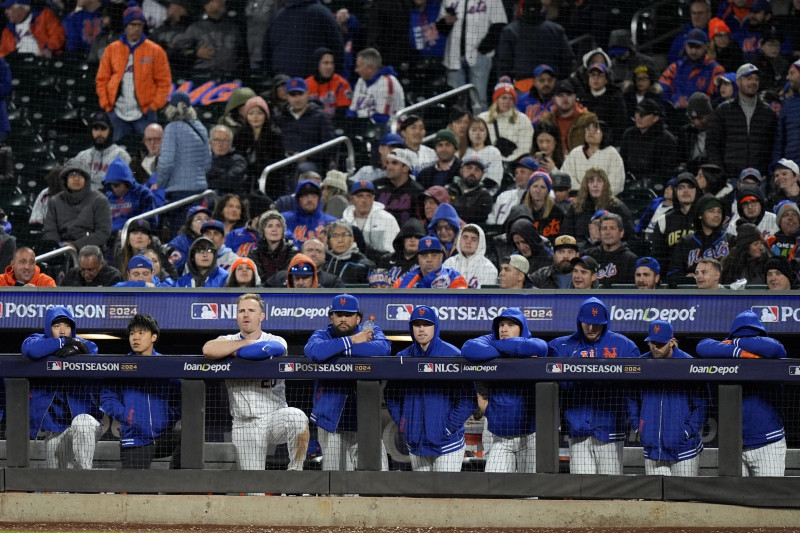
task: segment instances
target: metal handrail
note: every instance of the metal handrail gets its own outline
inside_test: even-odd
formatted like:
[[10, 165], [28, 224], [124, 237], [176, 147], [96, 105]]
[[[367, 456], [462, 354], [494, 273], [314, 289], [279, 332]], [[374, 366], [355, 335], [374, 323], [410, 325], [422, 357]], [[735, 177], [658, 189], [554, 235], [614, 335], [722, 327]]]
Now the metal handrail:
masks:
[[406, 114], [450, 98], [464, 92], [469, 92], [472, 98], [474, 115], [477, 115], [481, 110], [480, 96], [477, 90], [473, 84], [467, 84], [432, 97], [423, 101], [401, 109], [394, 113], [390, 120], [390, 126], [391, 132], [396, 133], [400, 117]]
[[135, 221], [143, 219], [151, 218], [152, 216], [171, 211], [177, 208], [204, 198], [210, 196], [216, 196], [216, 192], [211, 189], [208, 189], [203, 192], [192, 195], [185, 198], [162, 206], [138, 215], [129, 218], [123, 227], [121, 231], [120, 241], [123, 246], [126, 242], [129, 226]]
[[258, 187], [261, 192], [265, 192], [266, 179], [270, 172], [302, 160], [307, 157], [329, 149], [340, 144], [345, 144], [347, 149], [346, 168], [347, 174], [350, 175], [355, 171], [355, 155], [352, 141], [346, 136], [341, 136], [309, 149], [308, 149], [266, 166], [263, 170], [258, 181]]
[[78, 266], [78, 254], [75, 249], [69, 246], [64, 246], [62, 247], [42, 254], [35, 257], [35, 261], [37, 264], [43, 261], [64, 255], [68, 255], [67, 270], [74, 266]]
[[636, 11], [631, 19], [630, 26], [631, 37], [632, 41], [639, 51], [645, 50], [663, 41], [670, 40], [682, 31], [683, 27], [681, 26], [660, 35], [654, 39], [645, 43], [639, 43], [638, 34], [638, 29], [640, 24], [640, 20], [645, 13], [654, 12], [660, 6], [671, 3], [675, 0], [661, 0]]

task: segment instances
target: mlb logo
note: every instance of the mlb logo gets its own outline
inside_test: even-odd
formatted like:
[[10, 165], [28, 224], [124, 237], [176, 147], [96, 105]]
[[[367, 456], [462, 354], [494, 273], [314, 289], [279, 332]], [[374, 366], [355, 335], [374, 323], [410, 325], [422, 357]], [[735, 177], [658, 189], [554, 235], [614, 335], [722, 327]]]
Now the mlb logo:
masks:
[[387, 320], [407, 321], [410, 319], [414, 306], [411, 304], [388, 304], [386, 307], [386, 316]]
[[418, 372], [421, 372], [430, 373], [434, 372], [434, 367], [433, 363], [419, 363], [418, 366]]
[[779, 322], [779, 306], [752, 306], [751, 309], [759, 318], [762, 323], [774, 323]]
[[789, 371], [790, 375], [796, 376], [800, 376], [800, 366], [790, 366]]
[[279, 372], [294, 372], [295, 370], [295, 364], [293, 363], [279, 363]]
[[558, 363], [548, 363], [546, 366], [546, 372], [549, 373], [563, 373], [563, 368], [562, 364]]
[[63, 363], [60, 361], [48, 361], [47, 364], [47, 370], [58, 371], [64, 370], [63, 369]]
[[0, 302], [0, 317], [2, 317], [3, 313], [3, 304], [4, 303]]
[[219, 305], [215, 303], [192, 303], [191, 314], [193, 320], [214, 320], [218, 319], [219, 313]]

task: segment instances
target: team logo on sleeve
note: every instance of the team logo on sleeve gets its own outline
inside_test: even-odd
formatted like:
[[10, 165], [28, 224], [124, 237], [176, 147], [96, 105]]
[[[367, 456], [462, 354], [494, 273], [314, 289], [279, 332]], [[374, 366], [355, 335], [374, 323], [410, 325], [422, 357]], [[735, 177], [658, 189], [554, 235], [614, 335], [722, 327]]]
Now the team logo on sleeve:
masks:
[[218, 319], [219, 313], [219, 307], [217, 303], [192, 303], [191, 316], [193, 320], [214, 320]]

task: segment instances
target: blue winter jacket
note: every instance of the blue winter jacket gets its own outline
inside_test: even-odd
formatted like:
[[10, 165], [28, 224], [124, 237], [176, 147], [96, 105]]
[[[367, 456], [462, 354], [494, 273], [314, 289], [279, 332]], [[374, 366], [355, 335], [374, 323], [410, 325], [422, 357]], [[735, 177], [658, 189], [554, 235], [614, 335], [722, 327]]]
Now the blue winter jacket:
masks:
[[[120, 423], [120, 447], [138, 447], [150, 444], [167, 430], [173, 427], [180, 418], [180, 380], [162, 379], [140, 379], [138, 380], [116, 380], [113, 385], [104, 386], [100, 393], [100, 407], [101, 411]], [[153, 355], [161, 355], [154, 351]], [[134, 355], [132, 351], [129, 355]]]
[[12, 82], [13, 80], [11, 71], [6, 61], [2, 58], [0, 58], [0, 133], [6, 133], [10, 132], [10, 123], [7, 110], [6, 99], [11, 96], [13, 87]]
[[237, 228], [228, 233], [225, 240], [225, 245], [236, 253], [239, 257], [247, 257], [250, 252], [256, 245], [260, 238], [259, 234], [255, 231], [247, 226], [242, 226], [244, 227]]
[[[318, 380], [315, 384], [315, 392], [313, 402], [313, 408], [310, 420], [323, 429], [331, 433], [338, 431], [355, 431], [357, 427], [355, 392], [355, 385], [354, 381]], [[315, 331], [303, 349], [305, 356], [315, 362], [323, 362], [335, 356], [370, 357], [377, 356], [389, 356], [391, 352], [391, 344], [379, 327], [375, 325], [373, 341], [353, 345], [349, 337], [337, 336], [332, 325], [328, 325], [325, 329]], [[358, 333], [363, 329], [358, 325], [354, 333]]]
[[[30, 391], [30, 437], [35, 438], [40, 430], [55, 432], [60, 432], [70, 427], [73, 418], [81, 414], [89, 414], [100, 420], [101, 416], [99, 409], [96, 385], [89, 380], [32, 380]], [[32, 334], [23, 341], [21, 352], [24, 357], [37, 360], [53, 354], [64, 346], [64, 337], [53, 338], [51, 334], [51, 326], [56, 319], [65, 318], [73, 323], [71, 336], [83, 342], [92, 354], [98, 354], [97, 346], [92, 342], [77, 336], [74, 317], [68, 308], [57, 306], [46, 310], [44, 333]]]
[[184, 270], [188, 258], [191, 245], [197, 237], [193, 237], [185, 233], [181, 233], [173, 239], [167, 244], [167, 249], [171, 250], [169, 258], [169, 262], [175, 267], [178, 274], [181, 274]]
[[158, 159], [157, 174], [157, 182], [159, 189], [163, 189], [166, 194], [175, 193], [192, 193], [201, 192], [207, 189], [206, 172], [211, 168], [211, 154], [207, 132], [203, 124], [196, 120], [183, 121], [178, 120], [168, 123], [164, 130], [161, 151]]
[[[202, 287], [209, 288], [225, 287], [229, 273], [221, 267], [217, 267], [215, 266], [205, 278]], [[193, 283], [194, 275], [191, 270], [178, 279], [175, 286], [184, 288], [189, 287], [194, 287]]]
[[[155, 206], [155, 200], [151, 191], [136, 181], [129, 166], [120, 158], [115, 158], [110, 164], [102, 183], [106, 190], [105, 195], [109, 202], [111, 209], [112, 224], [111, 228], [112, 232], [120, 231], [129, 218], [153, 210]], [[111, 184], [121, 182], [128, 183], [129, 191], [123, 196], [117, 196], [111, 188]], [[152, 228], [157, 228], [159, 217], [155, 216], [147, 219]]]
[[[754, 354], [762, 358], [786, 358], [786, 350], [780, 342], [767, 336], [766, 330], [756, 314], [749, 310], [741, 313], [734, 319], [729, 336], [723, 341], [708, 339], [701, 340], [696, 349], [698, 356], [705, 358], [733, 358], [750, 357]], [[743, 448], [746, 450], [759, 448], [784, 438], [784, 426], [782, 416], [773, 404], [781, 396], [780, 389], [772, 385], [742, 385], [742, 418]]]
[[[453, 227], [457, 236], [460, 228], [460, 218], [455, 208], [449, 204], [443, 203], [438, 206], [433, 217], [427, 226], [428, 234], [432, 236], [436, 236], [435, 228], [440, 220], [445, 220]], [[455, 241], [451, 241], [450, 243], [441, 243], [446, 247], [447, 252], [445, 257], [449, 257], [451, 253]]]
[[[645, 459], [668, 461], [683, 461], [697, 456], [703, 449], [701, 436], [703, 427], [707, 419], [707, 410], [709, 403], [709, 391], [707, 385], [671, 383], [649, 383], [633, 390], [627, 399], [631, 426], [638, 429]], [[675, 359], [692, 359], [692, 355], [675, 348], [671, 357]], [[652, 358], [651, 352], [646, 352], [641, 358]]]
[[775, 137], [774, 150], [772, 156], [772, 163], [769, 170], [772, 171], [776, 162], [783, 157], [795, 161], [800, 161], [800, 95], [795, 95], [783, 101], [778, 119], [778, 124]]
[[[323, 213], [321, 198], [318, 204], [316, 211], [310, 215], [304, 212], [300, 207], [295, 196], [295, 210], [281, 213], [285, 219], [287, 230], [287, 237], [293, 239], [295, 244], [299, 249], [306, 240], [319, 236], [327, 225], [339, 219], [327, 214]], [[315, 182], [308, 180], [298, 183], [294, 195], [304, 186], [308, 184], [313, 184], [318, 186]]]
[[[409, 453], [422, 456], [441, 455], [457, 451], [465, 446], [465, 423], [477, 406], [475, 393], [468, 383], [456, 381], [424, 381], [406, 382], [397, 381], [386, 384], [385, 397], [388, 411], [404, 436]], [[434, 338], [424, 351], [415, 339], [411, 346], [398, 353], [397, 357], [460, 357], [460, 352], [457, 347], [439, 339], [440, 323], [435, 311], [429, 307], [421, 306], [434, 320], [435, 327]], [[413, 330], [409, 322], [409, 330], [413, 338]]]
[[[462, 347], [462, 357], [472, 361], [482, 361], [499, 357], [546, 357], [548, 350], [546, 342], [531, 335], [524, 315], [519, 308], [507, 308], [493, 320], [492, 333], [475, 339], [468, 340]], [[535, 418], [535, 398], [534, 389], [529, 381], [499, 382], [487, 383], [489, 397], [486, 412], [489, 430], [492, 434], [503, 437], [513, 437], [532, 433], [536, 431]], [[499, 322], [505, 318], [510, 318], [521, 325], [521, 335], [515, 338], [499, 339]]]
[[[609, 385], [598, 383], [564, 383], [563, 409], [570, 438], [577, 438], [594, 435], [600, 442], [624, 441], [626, 424], [624, 395], [625, 391], [621, 382]], [[549, 343], [549, 357], [612, 358], [638, 358], [641, 354], [635, 344], [625, 336], [611, 331], [606, 323], [605, 331], [595, 341], [590, 343], [583, 334], [580, 321], [576, 319], [577, 331], [571, 335], [556, 338]], [[609, 316], [608, 307], [597, 298], [589, 298], [581, 304], [581, 311], [602, 307], [605, 311], [605, 317]]]

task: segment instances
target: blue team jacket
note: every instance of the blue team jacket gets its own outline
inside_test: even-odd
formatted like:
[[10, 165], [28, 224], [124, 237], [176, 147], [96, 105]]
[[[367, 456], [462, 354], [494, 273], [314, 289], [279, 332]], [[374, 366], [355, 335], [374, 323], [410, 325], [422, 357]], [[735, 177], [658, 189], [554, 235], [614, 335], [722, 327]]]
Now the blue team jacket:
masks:
[[[353, 381], [318, 380], [315, 385], [312, 413], [310, 419], [319, 427], [331, 433], [338, 431], [355, 431], [357, 427], [355, 393], [355, 385]], [[373, 340], [365, 343], [353, 344], [348, 337], [336, 337], [332, 325], [328, 325], [325, 329], [315, 331], [303, 349], [305, 356], [315, 362], [323, 362], [335, 356], [370, 357], [377, 356], [389, 356], [391, 352], [391, 344], [379, 327], [375, 326]], [[362, 329], [359, 324], [354, 333], [359, 333]]]
[[[725, 342], [708, 339], [701, 340], [696, 349], [698, 356], [706, 358], [741, 358], [743, 350], [757, 355], [763, 358], [786, 358], [786, 350], [780, 342], [767, 336], [766, 330], [756, 314], [751, 311], [744, 311], [735, 318], [729, 335]], [[771, 385], [742, 385], [742, 417], [743, 449], [747, 450], [759, 448], [784, 438], [784, 426], [781, 414], [773, 405], [773, 401], [780, 397], [780, 390]]]
[[[499, 357], [547, 357], [548, 346], [545, 341], [531, 336], [525, 316], [519, 308], [508, 308], [493, 320], [493, 333], [469, 340], [462, 346], [462, 357], [472, 361], [482, 361]], [[535, 394], [530, 382], [517, 382], [487, 383], [489, 395], [486, 411], [489, 431], [496, 436], [513, 437], [535, 432]], [[504, 318], [510, 318], [522, 325], [520, 338], [498, 339], [499, 322]]]

